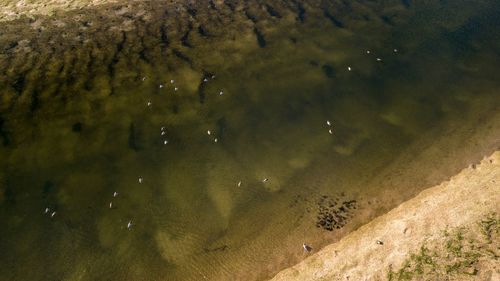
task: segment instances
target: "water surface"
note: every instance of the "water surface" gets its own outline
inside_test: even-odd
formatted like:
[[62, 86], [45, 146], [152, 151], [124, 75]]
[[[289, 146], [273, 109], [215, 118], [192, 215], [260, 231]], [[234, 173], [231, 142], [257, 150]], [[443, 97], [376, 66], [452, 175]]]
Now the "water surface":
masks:
[[[262, 280], [308, 256], [302, 250], [302, 242], [312, 243], [314, 250], [337, 239], [420, 190], [433, 182], [427, 172], [436, 169], [441, 180], [449, 174], [447, 166], [427, 161], [414, 171], [417, 181], [405, 182], [397, 171], [385, 172], [390, 165], [432, 147], [434, 140], [447, 144], [435, 150], [436, 155], [465, 154], [451, 148], [461, 146], [472, 151], [498, 146], [498, 138], [486, 137], [474, 147], [466, 141], [474, 135], [474, 130], [498, 117], [500, 83], [496, 77], [499, 64], [499, 4], [494, 1], [382, 1], [308, 1], [176, 1], [181, 3], [150, 1], [108, 5], [7, 22], [0, 35], [0, 168], [0, 242], [1, 280]], [[376, 185], [381, 174], [395, 179], [393, 185]]]

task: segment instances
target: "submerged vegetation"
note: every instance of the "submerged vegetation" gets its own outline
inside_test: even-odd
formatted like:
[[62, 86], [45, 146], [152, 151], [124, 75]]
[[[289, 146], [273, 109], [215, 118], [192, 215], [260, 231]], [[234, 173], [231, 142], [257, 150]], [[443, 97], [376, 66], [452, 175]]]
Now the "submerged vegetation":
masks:
[[391, 281], [422, 280], [463, 280], [467, 279], [476, 280], [472, 277], [482, 276], [477, 280], [490, 280], [494, 270], [500, 259], [500, 253], [499, 249], [500, 241], [500, 217], [495, 213], [491, 213], [476, 224], [470, 226], [444, 230], [440, 239], [425, 242], [417, 253], [412, 253], [403, 263], [399, 269], [389, 268], [387, 275], [387, 280]]

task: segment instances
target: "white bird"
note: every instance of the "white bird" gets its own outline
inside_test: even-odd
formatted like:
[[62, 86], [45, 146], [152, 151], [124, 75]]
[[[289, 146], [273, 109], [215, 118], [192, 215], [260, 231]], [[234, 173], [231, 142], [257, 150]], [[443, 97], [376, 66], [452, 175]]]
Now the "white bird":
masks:
[[141, 185], [143, 181], [143, 178], [141, 177], [139, 177], [138, 181]]
[[167, 133], [164, 131], [163, 131], [161, 132], [161, 136], [163, 136]]
[[52, 211], [51, 217], [53, 218], [56, 214], [55, 210], [53, 213]]
[[240, 180], [237, 185], [239, 188], [241, 186], [242, 182]]
[[162, 85], [161, 83], [159, 86], [160, 89], [164, 87], [163, 83]]
[[328, 120], [327, 119], [326, 124], [329, 126], [331, 126], [331, 122]]
[[370, 50], [367, 50], [366, 53], [369, 54], [370, 54]]
[[223, 95], [224, 93], [225, 92], [221, 91], [220, 90], [219, 95]]
[[379, 62], [383, 60], [380, 58], [376, 58], [376, 60]]
[[351, 71], [352, 70], [350, 66], [347, 67], [348, 71]]
[[268, 181], [269, 179], [268, 178], [264, 178], [262, 182], [264, 182], [264, 183]]
[[170, 80], [171, 85], [172, 84], [176, 81], [172, 79], [173, 80]]
[[203, 81], [205, 82], [208, 82], [208, 79], [206, 78], [205, 77]]
[[113, 197], [117, 197], [118, 196], [118, 192], [115, 191], [113, 194]]
[[217, 76], [214, 75], [212, 75], [211, 78], [213, 79]]
[[178, 87], [176, 87], [175, 86], [174, 91], [177, 91], [178, 89]]
[[144, 77], [143, 76], [142, 81], [145, 81], [146, 79], [146, 77]]
[[49, 208], [45, 208], [45, 212], [43, 213], [47, 214], [50, 210]]
[[129, 229], [130, 230], [132, 226], [132, 221], [129, 221], [127, 225], [127, 229]]
[[332, 129], [329, 129], [328, 133], [329, 131], [329, 134], [333, 135], [333, 133]]
[[168, 144], [168, 140], [164, 140], [163, 144], [164, 142], [164, 145]]
[[113, 203], [111, 201], [109, 204], [109, 208], [112, 209]]
[[165, 131], [166, 127], [164, 126], [162, 126], [161, 129], [161, 131]]
[[210, 135], [211, 135], [211, 131], [209, 130], [207, 130], [207, 134]]
[[396, 49], [392, 50], [396, 53], [398, 52], [398, 49]]
[[218, 141], [217, 137], [216, 139], [215, 137], [214, 142], [217, 143]]
[[149, 102], [148, 100], [147, 105], [149, 108], [152, 104], [152, 102], [150, 101]]

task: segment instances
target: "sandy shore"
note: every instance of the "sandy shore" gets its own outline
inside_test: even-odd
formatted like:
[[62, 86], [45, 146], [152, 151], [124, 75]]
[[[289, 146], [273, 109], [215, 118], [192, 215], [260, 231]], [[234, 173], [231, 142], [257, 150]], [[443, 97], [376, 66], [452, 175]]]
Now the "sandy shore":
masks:
[[[498, 151], [491, 156], [482, 160], [479, 165], [472, 165], [453, 177], [449, 180], [422, 192], [417, 196], [345, 237], [337, 243], [328, 246], [298, 264], [279, 273], [271, 280], [387, 280], [389, 269], [398, 269], [402, 267], [412, 253], [417, 253], [424, 243], [426, 247], [435, 248], [442, 244], [444, 239], [443, 233], [444, 229], [473, 229], [477, 223], [492, 213], [499, 213], [500, 169], [500, 152]], [[471, 275], [458, 275], [452, 280], [499, 280], [498, 255], [496, 257], [484, 258], [470, 270]], [[498, 236], [491, 243], [498, 246]], [[377, 240], [381, 241], [384, 245], [377, 244]], [[443, 262], [436, 258], [438, 262]]]

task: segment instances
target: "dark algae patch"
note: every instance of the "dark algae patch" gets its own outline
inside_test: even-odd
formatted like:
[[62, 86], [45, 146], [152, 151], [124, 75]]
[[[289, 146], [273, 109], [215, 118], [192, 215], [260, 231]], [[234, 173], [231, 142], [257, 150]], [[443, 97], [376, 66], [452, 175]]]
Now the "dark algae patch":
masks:
[[328, 78], [334, 78], [335, 76], [335, 70], [333, 66], [328, 64], [325, 64], [321, 67], [323, 72]]
[[357, 204], [356, 200], [350, 200], [346, 201], [342, 195], [331, 197], [327, 195], [323, 195], [318, 199], [317, 204], [317, 218], [316, 227], [324, 229], [328, 231], [332, 231], [335, 229], [339, 229], [345, 226], [353, 215], [353, 211], [357, 208]]
[[332, 14], [327, 10], [325, 8], [324, 12], [324, 16], [335, 26], [339, 28], [344, 28], [344, 24]]
[[281, 18], [282, 17], [278, 11], [274, 9], [271, 5], [265, 4], [265, 7], [270, 16], [278, 18]]
[[5, 127], [5, 121], [0, 115], [0, 137], [2, 141], [2, 145], [5, 146], [9, 145], [10, 141], [10, 138], [7, 130]]
[[298, 18], [299, 22], [303, 23], [305, 20], [306, 13], [306, 9], [304, 7], [301, 3], [297, 3], [297, 7], [298, 11], [297, 20]]
[[254, 31], [255, 35], [257, 39], [258, 46], [261, 48], [265, 48], [267, 43], [262, 32], [256, 27], [255, 26]]
[[81, 132], [83, 128], [83, 124], [81, 122], [77, 122], [73, 124], [72, 127], [72, 131], [76, 133], [80, 133]]

